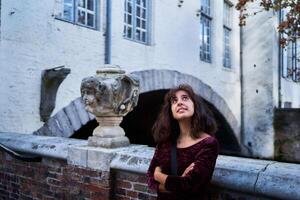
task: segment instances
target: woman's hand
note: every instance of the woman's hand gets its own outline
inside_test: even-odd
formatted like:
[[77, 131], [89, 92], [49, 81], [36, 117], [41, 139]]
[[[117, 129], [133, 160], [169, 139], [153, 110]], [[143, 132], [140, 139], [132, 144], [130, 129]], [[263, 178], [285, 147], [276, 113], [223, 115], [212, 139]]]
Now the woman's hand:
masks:
[[195, 164], [193, 163], [191, 163], [185, 170], [181, 176], [183, 177], [187, 175], [190, 171], [192, 171]]
[[158, 165], [155, 169], [154, 174], [154, 180], [159, 181], [158, 178], [159, 180], [159, 175], [162, 171], [162, 170]]
[[160, 167], [156, 167], [154, 173], [154, 180], [155, 180], [161, 184], [164, 185], [167, 177], [169, 175], [167, 175], [163, 173], [162, 174], [162, 169]]

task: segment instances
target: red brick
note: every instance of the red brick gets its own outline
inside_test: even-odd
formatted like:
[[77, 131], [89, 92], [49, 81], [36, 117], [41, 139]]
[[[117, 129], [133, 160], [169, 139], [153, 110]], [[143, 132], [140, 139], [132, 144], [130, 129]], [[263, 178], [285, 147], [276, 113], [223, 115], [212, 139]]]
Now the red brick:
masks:
[[118, 195], [116, 195], [115, 198], [117, 200], [130, 200], [130, 198], [124, 196]]
[[117, 180], [116, 182], [116, 186], [120, 188], [131, 189], [132, 188], [132, 184], [130, 182], [121, 180]]
[[60, 186], [61, 185], [61, 181], [60, 181], [56, 179], [51, 178], [47, 178], [47, 184], [56, 186]]
[[126, 196], [133, 198], [137, 198], [138, 197], [138, 193], [134, 191], [132, 191], [126, 190]]
[[126, 195], [126, 191], [124, 189], [120, 188], [116, 188], [115, 192], [117, 193], [115, 194], [122, 195]]

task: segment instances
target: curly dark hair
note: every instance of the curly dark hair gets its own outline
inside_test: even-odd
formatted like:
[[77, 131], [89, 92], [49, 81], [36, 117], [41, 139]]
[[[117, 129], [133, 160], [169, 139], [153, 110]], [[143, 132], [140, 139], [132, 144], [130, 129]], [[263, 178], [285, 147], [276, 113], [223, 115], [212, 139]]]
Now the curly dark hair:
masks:
[[169, 92], [165, 95], [164, 99], [164, 103], [157, 119], [152, 128], [153, 133], [154, 141], [159, 144], [169, 141], [176, 141], [179, 135], [180, 131], [178, 122], [175, 118], [174, 120], [171, 109], [171, 99], [175, 96], [176, 92], [181, 90], [186, 92], [194, 103], [194, 113], [192, 117], [191, 124], [191, 133], [193, 138], [199, 138], [203, 132], [213, 135], [217, 131], [217, 127], [216, 122], [211, 111], [207, 107], [201, 97], [197, 96], [194, 92], [191, 86], [186, 84], [182, 84], [175, 88], [169, 90]]

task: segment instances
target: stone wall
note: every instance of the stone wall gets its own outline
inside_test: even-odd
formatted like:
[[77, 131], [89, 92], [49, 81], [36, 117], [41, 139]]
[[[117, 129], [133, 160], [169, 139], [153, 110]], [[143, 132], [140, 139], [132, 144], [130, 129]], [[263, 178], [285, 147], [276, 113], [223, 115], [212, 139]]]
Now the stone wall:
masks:
[[[0, 158], [0, 197], [4, 199], [10, 198], [15, 199], [80, 199], [82, 196], [87, 199], [105, 199], [129, 199], [137, 196], [137, 199], [153, 199], [156, 193], [148, 190], [146, 182], [146, 173], [155, 149], [142, 145], [131, 145], [127, 147], [110, 149], [89, 147], [86, 140], [82, 140], [57, 137], [36, 136], [25, 134], [0, 134], [0, 143], [20, 153], [28, 153], [40, 156], [43, 158], [41, 163], [33, 163], [20, 161], [1, 151]], [[267, 160], [262, 160], [219, 155], [216, 164], [215, 170], [211, 182], [211, 192], [213, 199], [219, 200], [228, 199], [300, 199], [300, 193], [299, 189], [300, 185], [300, 165]]]
[[276, 160], [300, 163], [300, 123], [299, 124], [300, 116], [300, 109], [276, 109], [275, 112], [274, 118], [275, 140], [275, 158]]

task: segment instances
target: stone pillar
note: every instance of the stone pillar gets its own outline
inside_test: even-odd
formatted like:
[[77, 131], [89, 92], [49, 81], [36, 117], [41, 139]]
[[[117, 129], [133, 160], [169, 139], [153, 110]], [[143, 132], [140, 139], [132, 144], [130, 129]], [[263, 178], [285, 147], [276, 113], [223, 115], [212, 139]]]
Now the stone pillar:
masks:
[[112, 148], [126, 146], [130, 145], [129, 140], [125, 135], [125, 132], [119, 125], [125, 115], [129, 112], [137, 105], [139, 92], [139, 81], [132, 75], [125, 74], [125, 71], [121, 70], [119, 66], [106, 65], [104, 69], [98, 70], [95, 76], [88, 77], [83, 79], [81, 85], [81, 95], [87, 111], [95, 115], [96, 119], [99, 124], [99, 126], [94, 129], [93, 136], [88, 138], [88, 145], [97, 147]]

